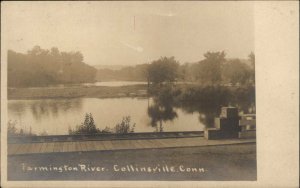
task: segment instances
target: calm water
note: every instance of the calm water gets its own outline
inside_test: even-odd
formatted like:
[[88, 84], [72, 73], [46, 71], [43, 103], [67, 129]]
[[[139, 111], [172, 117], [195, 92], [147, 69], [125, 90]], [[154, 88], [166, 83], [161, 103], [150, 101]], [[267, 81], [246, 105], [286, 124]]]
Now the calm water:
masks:
[[128, 81], [105, 81], [107, 82], [103, 82], [87, 83], [82, 85], [87, 86], [106, 86], [115, 87], [122, 86], [137, 85], [146, 85], [147, 83], [148, 82], [144, 82]]
[[157, 126], [162, 125], [164, 131], [199, 131], [203, 130], [205, 125], [199, 120], [204, 115], [197, 112], [191, 113], [179, 108], [172, 107], [161, 110], [160, 108], [155, 108], [151, 99], [124, 98], [108, 99], [84, 98], [80, 98], [76, 99], [58, 99], [36, 100], [8, 100], [8, 116], [9, 120], [16, 121], [16, 127], [20, 129], [21, 128], [27, 132], [31, 128], [32, 133], [39, 134], [45, 132], [49, 135], [62, 134], [68, 134], [68, 127], [74, 128], [82, 122], [83, 122], [85, 113], [92, 113], [97, 127], [103, 129], [106, 127], [113, 127], [122, 120], [122, 117], [127, 116], [131, 116], [131, 122], [136, 123], [135, 132], [151, 132], [155, 131]]

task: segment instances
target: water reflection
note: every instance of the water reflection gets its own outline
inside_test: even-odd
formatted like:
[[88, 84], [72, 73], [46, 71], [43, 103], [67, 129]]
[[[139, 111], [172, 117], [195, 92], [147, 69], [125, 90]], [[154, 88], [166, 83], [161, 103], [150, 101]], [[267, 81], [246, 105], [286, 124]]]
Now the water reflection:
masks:
[[173, 91], [169, 88], [162, 88], [150, 99], [126, 98], [109, 98], [105, 99], [89, 98], [63, 99], [31, 100], [8, 100], [8, 120], [18, 121], [18, 127], [28, 131], [31, 126], [33, 133], [39, 134], [46, 131], [49, 135], [54, 134], [68, 134], [68, 128], [74, 128], [83, 120], [85, 113], [92, 113], [97, 127], [102, 130], [106, 127], [113, 127], [122, 120], [123, 117], [128, 116], [132, 117], [132, 122], [136, 124], [135, 132], [172, 131], [200, 131], [207, 127], [212, 127], [214, 124], [214, 118], [220, 114], [220, 108], [223, 106], [237, 106], [242, 113], [255, 113], [255, 108], [254, 97], [253, 93], [246, 90], [239, 91], [236, 93], [231, 94], [226, 91], [211, 89], [206, 89], [202, 91], [187, 91], [181, 92]]
[[14, 113], [20, 114], [24, 114], [27, 108], [28, 109], [29, 109], [35, 120], [40, 121], [51, 116], [55, 118], [56, 117], [60, 114], [65, 113], [69, 111], [75, 111], [81, 108], [82, 106], [82, 99], [71, 99], [67, 100], [61, 99], [56, 99], [54, 100], [49, 99], [45, 100], [25, 100], [11, 101], [8, 106], [8, 111]]
[[9, 101], [8, 107], [8, 111], [11, 112], [18, 114], [23, 113], [25, 111], [26, 105], [25, 103], [21, 102], [21, 99], [18, 103], [18, 101], [15, 102]]
[[[135, 132], [153, 132], [157, 128], [149, 125], [160, 124], [160, 121], [165, 132], [172, 131], [201, 131], [203, 127], [198, 120], [197, 114], [186, 114], [181, 110], [167, 105], [164, 106], [155, 104], [151, 98], [148, 104], [148, 99], [128, 98], [112, 98], [108, 99], [86, 98], [78, 99], [58, 99], [36, 100], [8, 100], [8, 120], [17, 121], [17, 128], [27, 131], [31, 128], [33, 133], [40, 134], [45, 132], [49, 135], [64, 134], [68, 134], [68, 129], [69, 127], [73, 129], [82, 122], [85, 114], [88, 113], [92, 113], [97, 127], [102, 130], [106, 127], [112, 128], [126, 116], [130, 116], [133, 123], [136, 123]], [[188, 121], [188, 125], [183, 125], [187, 123]]]
[[195, 113], [199, 114], [198, 119], [200, 123], [207, 127], [214, 127], [214, 118], [219, 116], [221, 107], [226, 106], [231, 106], [238, 107], [240, 113], [255, 113], [255, 92], [254, 88], [246, 88], [238, 89], [233, 92], [227, 89], [217, 87], [197, 88], [192, 88], [191, 90], [179, 91], [175, 89], [170, 86], [168, 86], [155, 91], [157, 92], [154, 95], [154, 104], [148, 108], [148, 113], [151, 119], [152, 126], [157, 126], [158, 121], [160, 124], [159, 130], [162, 131], [163, 130], [163, 126], [162, 122], [172, 120], [178, 116], [174, 110], [175, 109], [180, 109], [187, 113]]
[[[159, 105], [158, 103], [154, 103], [154, 105], [149, 106], [148, 109], [148, 114], [151, 120], [151, 126], [156, 127], [156, 132], [163, 132], [163, 122], [170, 121], [171, 121], [178, 116], [176, 112], [174, 110], [172, 105]], [[159, 122], [159, 127], [158, 125]]]

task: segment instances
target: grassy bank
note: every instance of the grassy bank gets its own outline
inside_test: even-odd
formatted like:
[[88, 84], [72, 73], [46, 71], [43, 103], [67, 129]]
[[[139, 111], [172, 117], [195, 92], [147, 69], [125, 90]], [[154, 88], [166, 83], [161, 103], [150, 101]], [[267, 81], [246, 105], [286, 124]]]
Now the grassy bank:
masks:
[[[106, 86], [78, 86], [61, 88], [59, 87], [52, 87], [22, 88], [8, 88], [8, 99], [29, 99], [72, 98], [84, 97], [101, 98], [129, 97], [147, 97], [147, 85], [130, 85], [128, 86], [118, 86], [114, 87]], [[167, 86], [159, 87], [150, 86], [150, 95], [158, 96], [159, 97], [164, 96], [168, 99], [175, 97], [177, 100], [186, 101], [200, 101], [198, 100], [211, 101], [207, 99], [211, 99], [215, 102], [219, 102], [215, 99], [225, 99], [230, 97], [234, 94], [243, 101], [251, 99], [250, 100], [254, 101], [254, 97], [255, 93], [254, 87], [237, 87], [211, 86], [205, 87], [198, 85], [177, 84], [175, 87], [171, 88]]]
[[40, 88], [8, 88], [8, 99], [33, 99], [56, 98], [72, 98], [83, 97], [106, 98], [122, 97], [139, 96], [145, 96], [145, 91], [148, 87], [145, 85], [133, 85], [129, 86], [123, 86], [115, 87], [99, 86], [83, 87], [85, 86], [78, 87], [56, 88], [38, 87]]
[[[8, 180], [171, 180], [175, 181], [184, 180], [246, 180], [251, 181], [256, 180], [256, 144], [239, 144], [237, 145], [215, 146], [184, 148], [160, 149], [132, 150], [92, 152], [70, 153], [40, 154], [8, 156]], [[93, 171], [65, 171], [61, 172], [55, 171], [24, 171], [22, 164], [24, 164], [28, 167], [62, 166], [66, 165], [70, 167], [78, 166], [79, 163], [91, 167], [99, 167], [104, 168], [104, 171], [97, 172]], [[147, 167], [154, 168], [158, 166], [162, 168], [168, 166], [168, 168], [174, 167], [175, 172], [168, 171], [152, 172], [145, 172], [129, 171], [126, 167], [128, 165], [135, 167]], [[201, 169], [196, 172], [187, 170], [192, 168]], [[125, 171], [119, 170], [123, 167], [125, 167]]]

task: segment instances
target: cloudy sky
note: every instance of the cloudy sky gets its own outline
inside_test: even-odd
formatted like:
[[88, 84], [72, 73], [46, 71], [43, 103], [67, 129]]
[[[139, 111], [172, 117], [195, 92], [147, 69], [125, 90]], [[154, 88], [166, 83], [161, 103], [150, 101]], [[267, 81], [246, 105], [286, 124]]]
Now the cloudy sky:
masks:
[[25, 52], [35, 45], [39, 45], [43, 48], [57, 47], [62, 51], [79, 51], [83, 53], [85, 62], [92, 65], [98, 64], [109, 65], [131, 65], [143, 63], [156, 59], [162, 56], [175, 56], [181, 63], [198, 61], [203, 59], [203, 54], [208, 51], [214, 51], [225, 50], [227, 57], [247, 58], [248, 54], [254, 50], [254, 33], [253, 2], [228, 2], [224, 1], [210, 2], [199, 2], [191, 1], [185, 2], [169, 1], [141, 2], [136, 1], [128, 2], [81, 2], [7, 2], [2, 4], [2, 32], [3, 41], [7, 48], [20, 52]]

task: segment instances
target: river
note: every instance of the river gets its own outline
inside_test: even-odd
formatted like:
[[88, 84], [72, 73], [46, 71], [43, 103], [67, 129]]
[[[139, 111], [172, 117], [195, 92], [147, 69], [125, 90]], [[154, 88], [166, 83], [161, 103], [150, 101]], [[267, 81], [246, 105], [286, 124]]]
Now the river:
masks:
[[[134, 132], [152, 132], [156, 131], [156, 126], [153, 126], [153, 121], [161, 121], [152, 115], [148, 113], [148, 106], [152, 106], [154, 102], [150, 99], [128, 98], [110, 98], [106, 99], [90, 98], [78, 98], [74, 99], [61, 99], [27, 100], [8, 100], [8, 119], [15, 122], [16, 128], [25, 130], [25, 132], [31, 132], [39, 135], [46, 132], [49, 135], [59, 135], [68, 134], [68, 128], [74, 128], [82, 122], [84, 121], [85, 113], [91, 113], [94, 118], [96, 126], [102, 130], [107, 126], [108, 127], [113, 128], [118, 122], [119, 124], [124, 116], [131, 116], [131, 122], [136, 124], [135, 127]], [[199, 131], [203, 130], [204, 126], [199, 120], [199, 113], [188, 113], [179, 108], [174, 108], [171, 117], [164, 113], [161, 122], [163, 127], [163, 131]], [[162, 115], [156, 114], [155, 116], [160, 116]]]
[[[179, 102], [168, 97], [163, 96], [168, 96], [164, 88], [159, 91], [162, 95], [162, 101], [151, 100], [153, 98], [131, 98], [127, 97], [119, 98], [61, 98], [26, 100], [8, 100], [8, 120], [19, 130], [21, 130], [39, 135], [45, 134], [50, 135], [61, 135], [68, 134], [69, 128], [74, 129], [83, 122], [86, 113], [91, 113], [94, 119], [96, 126], [101, 130], [108, 128], [113, 129], [124, 117], [129, 116], [132, 124], [135, 124], [134, 132], [147, 132], [162, 131], [166, 132], [195, 131], [202, 131], [206, 127], [212, 127], [214, 124], [214, 118], [219, 115], [221, 107], [231, 105], [239, 107], [240, 112], [247, 113], [255, 111], [254, 90], [245, 89], [239, 88], [234, 90], [234, 92], [229, 89], [209, 87], [201, 90], [193, 90], [194, 94], [190, 91], [185, 91], [191, 96], [184, 99], [185, 102]], [[99, 82], [94, 85], [85, 85], [85, 87], [102, 86], [107, 86], [111, 87], [141, 84], [147, 84], [144, 82]], [[83, 87], [81, 84], [77, 87]], [[71, 86], [62, 86], [66, 88]]]

